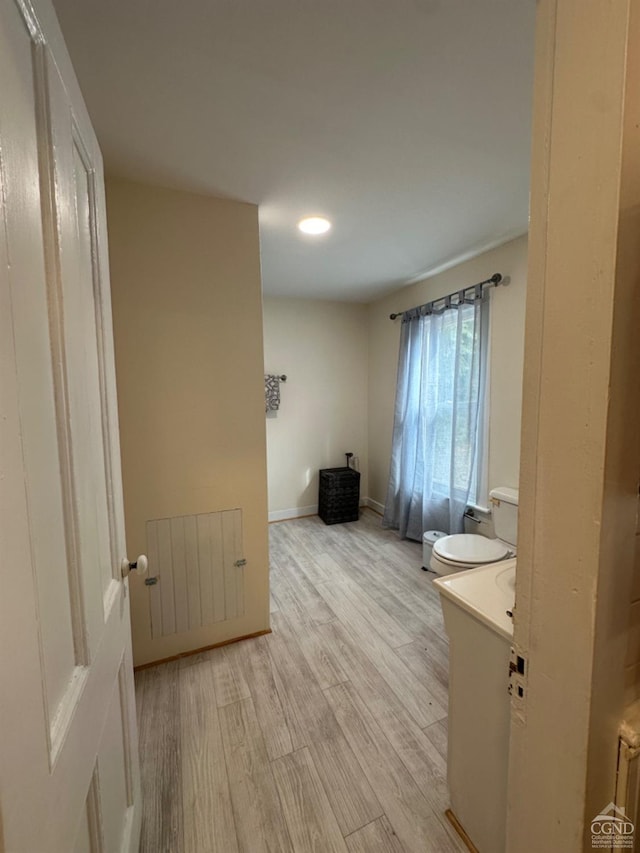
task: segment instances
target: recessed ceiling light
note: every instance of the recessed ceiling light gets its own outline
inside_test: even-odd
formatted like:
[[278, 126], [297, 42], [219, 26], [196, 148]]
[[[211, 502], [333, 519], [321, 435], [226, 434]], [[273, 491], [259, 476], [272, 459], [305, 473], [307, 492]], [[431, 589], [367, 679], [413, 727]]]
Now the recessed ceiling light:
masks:
[[304, 218], [298, 222], [298, 226], [299, 230], [306, 234], [315, 235], [319, 235], [325, 233], [331, 229], [331, 223], [327, 218], [314, 216]]

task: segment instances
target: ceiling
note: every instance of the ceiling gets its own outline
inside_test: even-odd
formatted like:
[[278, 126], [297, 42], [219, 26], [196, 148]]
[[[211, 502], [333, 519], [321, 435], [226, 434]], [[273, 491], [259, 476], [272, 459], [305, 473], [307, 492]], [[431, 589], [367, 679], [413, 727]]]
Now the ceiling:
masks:
[[[104, 155], [107, 171], [130, 178], [259, 204], [264, 293], [364, 302], [527, 230], [535, 2], [529, 0], [157, 0], [53, 0]], [[296, 221], [307, 214], [325, 214], [334, 224], [328, 235], [312, 239], [297, 232]]]

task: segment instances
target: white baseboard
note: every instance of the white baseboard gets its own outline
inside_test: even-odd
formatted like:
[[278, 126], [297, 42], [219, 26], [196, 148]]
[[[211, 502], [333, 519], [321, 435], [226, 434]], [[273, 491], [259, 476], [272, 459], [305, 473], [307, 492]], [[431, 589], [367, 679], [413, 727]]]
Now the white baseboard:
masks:
[[273, 511], [268, 512], [268, 522], [287, 520], [306, 516], [315, 515], [318, 513], [318, 505], [311, 505], [309, 506]]
[[[270, 511], [268, 514], [268, 521], [271, 522], [281, 521], [314, 515], [318, 514], [318, 505], [310, 505], [308, 506], [291, 508], [282, 510]], [[360, 500], [360, 506], [370, 508], [382, 515], [384, 514], [384, 505], [368, 497], [362, 497]]]
[[360, 505], [366, 506], [372, 509], [381, 515], [384, 515], [385, 505], [378, 502], [371, 498], [364, 498]]

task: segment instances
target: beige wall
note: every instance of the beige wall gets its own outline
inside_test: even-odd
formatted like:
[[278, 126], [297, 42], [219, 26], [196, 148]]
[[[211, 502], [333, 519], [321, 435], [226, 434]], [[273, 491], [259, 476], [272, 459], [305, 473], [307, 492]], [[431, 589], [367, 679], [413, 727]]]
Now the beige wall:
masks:
[[635, 540], [633, 575], [631, 598], [629, 632], [627, 642], [627, 647], [625, 673], [625, 705], [629, 705], [633, 702], [640, 700], [640, 531], [636, 531]]
[[[640, 4], [636, 1], [632, 7], [630, 29], [636, 50], [629, 50], [627, 74], [633, 83], [627, 83], [627, 101], [624, 130], [623, 171], [620, 206], [621, 212], [618, 234], [619, 267], [618, 278], [626, 281], [627, 292], [623, 294], [619, 304], [618, 323], [624, 322], [621, 336], [626, 344], [618, 364], [623, 394], [630, 394], [634, 406], [627, 402], [623, 405], [621, 415], [626, 420], [634, 413], [630, 429], [637, 446], [639, 443], [637, 428], [640, 417], [640, 358], [636, 334], [640, 324], [640, 251], [637, 237], [640, 232], [640, 106], [638, 96], [638, 82], [640, 78], [640, 52], [637, 48], [640, 28]], [[625, 681], [625, 705], [640, 699], [640, 499], [637, 507], [629, 631], [627, 646]], [[640, 485], [640, 466], [635, 473], [635, 480]], [[625, 458], [624, 446], [619, 446], [619, 453]], [[622, 299], [628, 300], [629, 305], [625, 305]]]
[[357, 455], [361, 472], [361, 496], [367, 496], [367, 344], [366, 306], [348, 303], [284, 298], [264, 298], [264, 319], [265, 372], [288, 375], [287, 382], [281, 386], [281, 409], [276, 413], [267, 415], [269, 510], [271, 520], [316, 512], [318, 499], [318, 469], [345, 464], [344, 452], [350, 451]]
[[400, 320], [390, 321], [389, 313], [401, 311], [485, 279], [499, 271], [510, 282], [491, 290], [491, 327], [489, 445], [488, 486], [518, 486], [524, 337], [524, 322], [527, 268], [527, 237], [523, 236], [430, 278], [407, 287], [371, 304], [369, 310], [369, 496], [381, 505], [385, 501], [389, 470], [400, 329]]
[[640, 0], [591, 0], [539, 0], [537, 16], [531, 216], [525, 357], [518, 563], [514, 644], [526, 663], [522, 697], [513, 691], [509, 783], [508, 850], [521, 853], [555, 850], [571, 853], [592, 849], [590, 822], [615, 797], [618, 727], [634, 685], [633, 666], [639, 651], [634, 631], [628, 632], [630, 601], [639, 594], [632, 591], [638, 503], [640, 396], [640, 244], [637, 237], [640, 229]]
[[134, 657], [137, 664], [169, 656], [187, 647], [196, 648], [268, 628], [268, 566], [261, 290], [257, 207], [116, 179], [107, 180], [108, 223], [128, 554], [146, 553], [145, 522], [151, 519], [237, 508], [243, 509], [245, 556], [247, 560], [244, 617], [185, 634], [150, 640], [148, 589], [135, 577], [131, 584]]

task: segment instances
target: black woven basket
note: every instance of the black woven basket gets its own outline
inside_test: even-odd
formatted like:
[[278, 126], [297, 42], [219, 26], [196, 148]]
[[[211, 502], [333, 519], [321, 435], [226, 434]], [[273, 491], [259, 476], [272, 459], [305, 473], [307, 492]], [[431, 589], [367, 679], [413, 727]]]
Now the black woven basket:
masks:
[[321, 469], [319, 473], [319, 503], [318, 513], [320, 517], [327, 525], [355, 521], [359, 519], [360, 472], [347, 467]]

